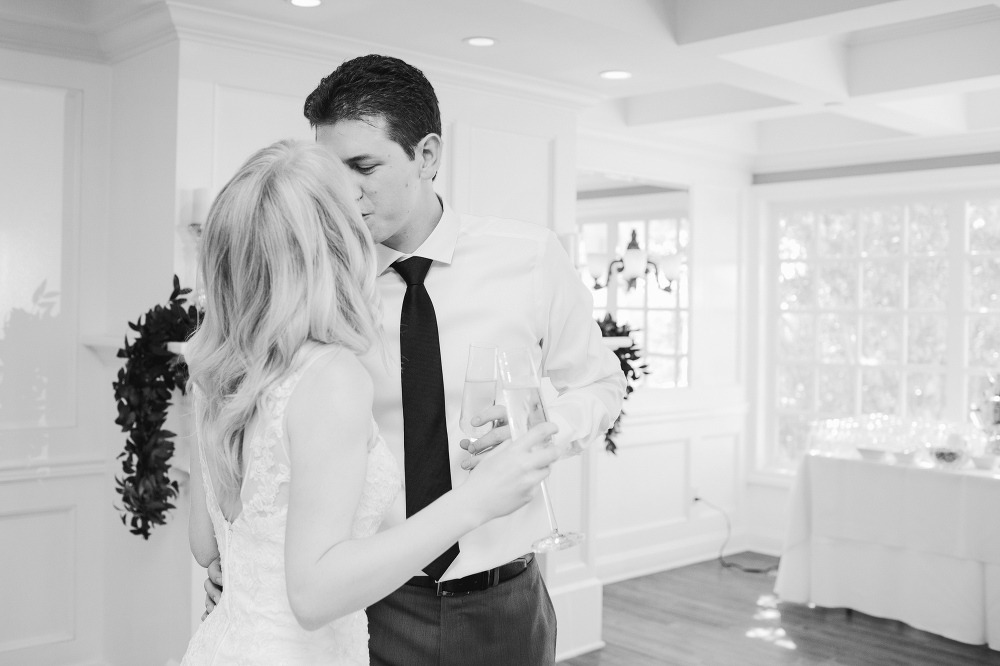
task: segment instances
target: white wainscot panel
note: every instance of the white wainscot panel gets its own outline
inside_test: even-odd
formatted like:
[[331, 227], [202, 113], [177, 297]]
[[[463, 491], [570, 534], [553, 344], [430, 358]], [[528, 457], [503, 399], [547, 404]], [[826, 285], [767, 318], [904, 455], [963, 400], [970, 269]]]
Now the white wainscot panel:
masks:
[[313, 140], [313, 132], [303, 114], [304, 98], [265, 92], [218, 86], [215, 92], [215, 125], [214, 188], [217, 192], [254, 152], [282, 139]]
[[598, 532], [598, 559], [619, 552], [644, 545], [648, 532], [684, 521], [686, 517], [687, 442], [682, 440], [639, 446], [619, 446], [616, 456], [602, 454], [598, 456], [598, 485], [596, 499], [596, 520]]
[[692, 493], [731, 513], [736, 504], [737, 480], [737, 435], [706, 436], [700, 439], [692, 449], [691, 456], [691, 489]]
[[0, 573], [5, 581], [3, 595], [5, 600], [0, 606], [0, 655], [21, 649], [67, 641], [73, 638], [75, 585], [74, 576], [74, 508], [68, 508], [0, 515]]
[[73, 240], [64, 236], [67, 229], [72, 229], [74, 215], [77, 135], [75, 129], [77, 94], [63, 89], [35, 86], [0, 80], [0, 216], [0, 430], [74, 426], [75, 422], [75, 355], [76, 351], [75, 304], [72, 275]]
[[[471, 178], [469, 212], [478, 215], [490, 215], [527, 221], [551, 227], [552, 217], [553, 177], [553, 141], [548, 138], [472, 127], [469, 134], [468, 170]], [[456, 164], [455, 169], [463, 168], [462, 164]]]

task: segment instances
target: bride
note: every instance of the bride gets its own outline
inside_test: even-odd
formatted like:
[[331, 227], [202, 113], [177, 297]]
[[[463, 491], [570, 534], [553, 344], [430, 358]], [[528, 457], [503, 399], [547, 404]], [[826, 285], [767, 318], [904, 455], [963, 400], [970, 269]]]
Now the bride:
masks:
[[465, 482], [395, 528], [375, 533], [401, 485], [401, 475], [371, 416], [373, 385], [357, 356], [382, 346], [381, 308], [375, 284], [375, 253], [371, 238], [347, 186], [345, 168], [322, 147], [284, 140], [254, 154], [217, 196], [204, 229], [200, 267], [208, 294], [204, 321], [190, 341], [187, 357], [195, 399], [199, 443], [192, 462], [190, 541], [195, 558], [204, 567], [221, 555], [224, 591], [218, 605], [196, 631], [181, 664], [326, 665], [368, 664], [366, 606], [391, 593], [468, 531], [525, 505], [559, 453], [539, 445], [557, 429], [545, 423], [478, 465]]

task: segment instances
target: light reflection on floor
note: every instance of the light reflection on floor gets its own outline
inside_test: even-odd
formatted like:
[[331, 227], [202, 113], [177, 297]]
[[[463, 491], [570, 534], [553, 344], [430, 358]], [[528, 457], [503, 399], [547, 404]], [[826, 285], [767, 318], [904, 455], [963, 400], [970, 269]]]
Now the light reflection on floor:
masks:
[[[788, 650], [796, 649], [795, 643], [787, 637], [785, 629], [778, 627], [753, 627], [745, 633], [746, 637], [764, 641]], [[760, 595], [757, 601], [757, 609], [753, 616], [754, 621], [779, 621], [782, 613], [777, 609], [778, 601], [776, 595]]]

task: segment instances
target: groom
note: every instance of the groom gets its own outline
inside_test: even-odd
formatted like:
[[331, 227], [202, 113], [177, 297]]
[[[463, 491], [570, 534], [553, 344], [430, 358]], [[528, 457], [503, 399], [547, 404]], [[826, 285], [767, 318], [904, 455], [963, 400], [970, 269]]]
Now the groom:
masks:
[[[439, 105], [432, 86], [419, 70], [396, 58], [370, 55], [344, 62], [307, 97], [304, 111], [320, 143], [330, 148], [351, 169], [359, 207], [377, 245], [379, 281], [390, 353], [403, 366], [388, 367], [377, 358], [366, 359], [375, 387], [374, 416], [404, 475], [405, 484], [382, 527], [395, 526], [466, 478], [478, 459], [474, 454], [510, 438], [502, 406], [478, 415], [482, 423], [495, 419], [500, 425], [471, 445], [458, 428], [469, 343], [533, 348], [543, 376], [548, 376], [559, 395], [547, 404], [548, 418], [560, 427], [554, 442], [569, 455], [576, 454], [610, 427], [620, 410], [626, 384], [615, 355], [603, 345], [593, 314], [592, 300], [554, 234], [543, 227], [518, 221], [457, 214], [434, 193], [433, 184], [443, 154]], [[549, 532], [540, 496], [526, 507], [469, 533], [390, 596], [367, 609], [372, 666], [502, 665], [533, 666], [554, 664], [556, 630], [554, 609], [531, 551], [531, 542]]]

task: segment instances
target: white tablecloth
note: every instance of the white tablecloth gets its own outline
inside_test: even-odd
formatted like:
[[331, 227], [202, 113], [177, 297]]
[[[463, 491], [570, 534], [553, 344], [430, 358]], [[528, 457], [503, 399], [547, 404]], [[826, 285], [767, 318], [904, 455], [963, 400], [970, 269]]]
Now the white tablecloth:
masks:
[[790, 497], [790, 522], [775, 589], [781, 600], [854, 609], [875, 616], [899, 620], [920, 629], [970, 644], [988, 643], [991, 648], [1000, 650], [1000, 477], [980, 471], [950, 471], [841, 458], [805, 456]]

